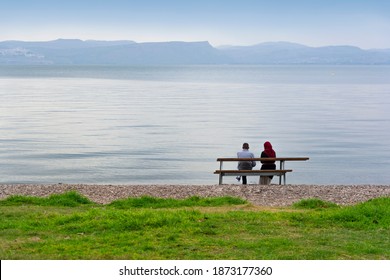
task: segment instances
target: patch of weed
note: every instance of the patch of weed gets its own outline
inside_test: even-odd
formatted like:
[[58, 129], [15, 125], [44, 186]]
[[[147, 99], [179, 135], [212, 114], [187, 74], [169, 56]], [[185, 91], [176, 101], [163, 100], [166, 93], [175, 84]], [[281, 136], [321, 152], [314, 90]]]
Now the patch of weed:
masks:
[[26, 205], [49, 206], [57, 206], [74, 207], [85, 204], [94, 204], [89, 199], [81, 195], [75, 191], [71, 191], [61, 194], [54, 194], [47, 197], [40, 197], [26, 196], [14, 195], [0, 201], [0, 206], [9, 206]]
[[390, 229], [390, 197], [385, 197], [383, 198], [377, 198], [355, 205], [341, 208], [336, 212], [331, 212], [328, 218], [331, 222], [347, 227], [350, 227], [362, 229], [368, 229], [379, 228]]
[[240, 205], [248, 203], [244, 200], [239, 198], [231, 197], [225, 197], [203, 198], [196, 196], [184, 199], [159, 198], [147, 196], [136, 198], [132, 198], [134, 197], [114, 201], [108, 205], [119, 209], [138, 208], [153, 208], [151, 209], [165, 208], [193, 207], [195, 206], [200, 207], [214, 207], [226, 205]]
[[293, 208], [300, 209], [321, 209], [336, 208], [340, 207], [338, 205], [334, 203], [321, 200], [319, 199], [313, 198], [311, 199], [305, 199], [300, 201], [293, 204]]

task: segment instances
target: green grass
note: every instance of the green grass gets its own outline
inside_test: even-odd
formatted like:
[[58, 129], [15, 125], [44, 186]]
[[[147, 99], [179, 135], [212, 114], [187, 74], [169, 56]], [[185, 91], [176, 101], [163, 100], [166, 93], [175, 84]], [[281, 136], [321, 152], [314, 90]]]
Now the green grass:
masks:
[[64, 206], [73, 207], [85, 204], [93, 204], [90, 200], [82, 196], [75, 191], [71, 191], [63, 194], [54, 194], [48, 197], [21, 196], [17, 195], [11, 196], [4, 200], [0, 202], [0, 206], [7, 206], [28, 205], [51, 206]]
[[305, 199], [293, 204], [293, 207], [297, 209], [316, 209], [333, 208], [337, 208], [338, 206], [337, 204], [320, 200], [321, 199]]
[[228, 197], [212, 198], [201, 198], [196, 196], [181, 200], [173, 199], [168, 198], [168, 199], [157, 198], [148, 196], [146, 196], [139, 198], [129, 198], [122, 200], [116, 200], [109, 205], [120, 209], [137, 208], [151, 208], [155, 209], [160, 208], [174, 208], [187, 207], [200, 206], [204, 207], [209, 206], [216, 207], [214, 206], [231, 205], [236, 205], [245, 204], [246, 202], [239, 198]]
[[352, 206], [344, 207], [315, 199], [303, 200], [291, 207], [266, 209], [253, 206], [240, 199], [228, 197], [218, 198], [203, 198], [195, 197], [181, 200], [146, 197], [119, 200], [107, 205], [95, 204], [74, 191], [44, 198], [13, 196], [0, 201], [0, 259], [390, 259], [390, 198], [379, 198]]

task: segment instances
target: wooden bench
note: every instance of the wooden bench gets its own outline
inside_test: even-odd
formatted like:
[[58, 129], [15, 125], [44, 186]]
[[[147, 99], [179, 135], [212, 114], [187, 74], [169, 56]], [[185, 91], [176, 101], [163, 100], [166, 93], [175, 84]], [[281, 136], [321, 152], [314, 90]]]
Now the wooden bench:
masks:
[[[283, 183], [286, 184], [286, 173], [294, 171], [291, 169], [285, 169], [285, 161], [305, 161], [310, 159], [307, 157], [279, 157], [275, 158], [218, 158], [217, 161], [220, 162], [220, 170], [215, 170], [214, 174], [219, 174], [219, 184], [223, 184], [223, 177], [226, 176], [279, 176], [279, 185], [281, 185], [283, 177]], [[245, 161], [268, 162], [279, 162], [279, 169], [275, 170], [261, 170], [257, 169], [253, 170], [227, 170], [223, 169], [223, 162], [238, 162], [240, 161]]]

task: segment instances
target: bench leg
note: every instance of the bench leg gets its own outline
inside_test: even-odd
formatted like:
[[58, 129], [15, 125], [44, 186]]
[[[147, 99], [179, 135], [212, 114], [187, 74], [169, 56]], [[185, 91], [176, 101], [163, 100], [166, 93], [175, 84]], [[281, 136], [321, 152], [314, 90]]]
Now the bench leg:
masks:
[[259, 184], [262, 185], [270, 185], [271, 181], [271, 179], [267, 176], [260, 176]]
[[[282, 159], [280, 162], [280, 170], [284, 170], [284, 163], [285, 163]], [[284, 186], [286, 181], [285, 173], [283, 174]], [[281, 185], [282, 179], [281, 175], [280, 177], [279, 175], [279, 185]]]
[[221, 185], [223, 181], [223, 175], [221, 174], [219, 174], [219, 185]]

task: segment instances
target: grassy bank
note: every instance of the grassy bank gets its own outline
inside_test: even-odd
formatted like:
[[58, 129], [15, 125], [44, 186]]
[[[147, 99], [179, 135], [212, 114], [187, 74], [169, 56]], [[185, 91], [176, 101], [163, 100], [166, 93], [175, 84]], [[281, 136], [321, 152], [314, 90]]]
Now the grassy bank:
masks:
[[353, 206], [343, 207], [315, 199], [302, 201], [289, 208], [261, 208], [252, 206], [240, 199], [228, 197], [218, 198], [203, 198], [193, 197], [185, 200], [163, 199], [148, 197], [118, 200], [108, 205], [96, 204], [74, 192], [70, 192], [60, 195], [53, 195], [47, 198], [12, 196], [0, 202], [0, 259], [7, 259], [390, 259], [390, 198], [378, 198]]

